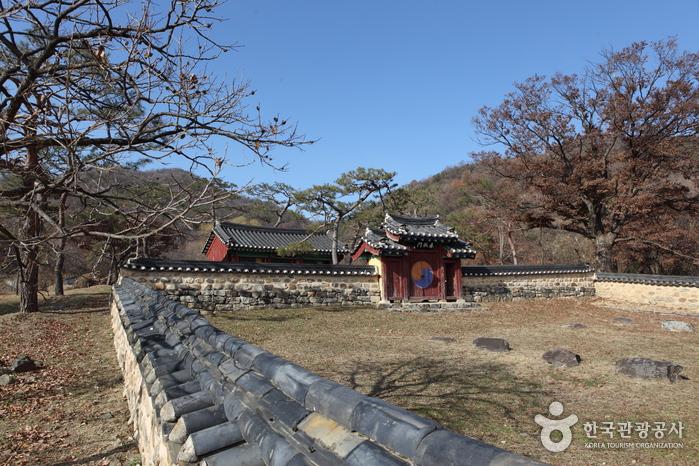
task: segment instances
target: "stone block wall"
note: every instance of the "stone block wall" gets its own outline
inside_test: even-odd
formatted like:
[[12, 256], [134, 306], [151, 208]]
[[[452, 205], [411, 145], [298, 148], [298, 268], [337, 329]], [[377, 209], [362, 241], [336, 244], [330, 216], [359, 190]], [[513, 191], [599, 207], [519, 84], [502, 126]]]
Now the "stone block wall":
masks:
[[462, 268], [462, 295], [464, 300], [478, 302], [509, 301], [527, 299], [593, 296], [595, 294], [594, 273], [588, 266], [468, 266]]
[[596, 296], [618, 302], [656, 306], [695, 313], [699, 313], [699, 277], [631, 274], [596, 273], [595, 290]]
[[125, 390], [144, 465], [188, 465], [309, 466], [316, 465], [379, 466], [510, 465], [540, 464], [529, 459], [447, 430], [436, 423], [376, 398], [372, 398], [325, 379], [253, 345], [218, 330], [196, 312], [139, 282], [123, 277], [113, 293], [112, 322], [118, 359], [124, 373]]
[[379, 280], [372, 266], [346, 266], [253, 264], [231, 268], [227, 264], [186, 262], [184, 266], [161, 261], [149, 267], [136, 265], [122, 269], [122, 275], [147, 284], [157, 290], [162, 291], [194, 309], [212, 311], [260, 307], [288, 307], [338, 305], [375, 305], [381, 300]]
[[[141, 260], [127, 264], [121, 275], [146, 284], [152, 288], [165, 293], [184, 304], [201, 311], [219, 311], [265, 307], [292, 307], [346, 305], [372, 306], [381, 304], [381, 271], [373, 266], [265, 264], [232, 264], [201, 261]], [[509, 266], [462, 266], [462, 299], [468, 303], [569, 297], [573, 298], [596, 296], [616, 301], [661, 306], [673, 309], [699, 312], [699, 277], [660, 276], [656, 275], [596, 273], [588, 265]]]

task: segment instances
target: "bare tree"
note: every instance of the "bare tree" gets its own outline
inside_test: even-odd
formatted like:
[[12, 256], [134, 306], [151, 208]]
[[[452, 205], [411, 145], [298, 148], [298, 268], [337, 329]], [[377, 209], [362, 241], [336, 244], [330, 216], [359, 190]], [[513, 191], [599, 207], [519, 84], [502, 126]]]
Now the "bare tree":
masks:
[[[149, 2], [127, 3], [116, 0], [48, 0], [40, 2], [0, 2], [0, 142], [0, 169], [6, 182], [0, 186], [0, 201], [22, 215], [20, 224], [0, 220], [0, 237], [12, 251], [20, 271], [21, 311], [37, 311], [38, 263], [39, 251], [65, 238], [92, 237], [104, 240], [144, 240], [170, 228], [196, 225], [213, 204], [229, 195], [229, 191], [217, 188], [217, 176], [226, 160], [214, 151], [218, 144], [232, 141], [246, 147], [253, 156], [270, 165], [270, 152], [274, 146], [292, 147], [305, 142], [287, 122], [278, 116], [264, 120], [260, 111], [248, 113], [246, 101], [254, 92], [244, 83], [222, 83], [206, 69], [208, 64], [232, 48], [211, 38], [211, 27], [219, 21], [217, 0], [196, 0], [156, 4]], [[144, 161], [188, 166], [192, 173], [209, 178], [172, 179], [170, 188], [145, 195], [142, 188], [123, 182]], [[80, 207], [79, 215], [60, 220], [58, 213], [64, 195], [67, 205]]]
[[369, 169], [361, 167], [341, 174], [334, 183], [314, 186], [298, 193], [302, 209], [322, 221], [324, 225], [331, 225], [332, 247], [332, 260], [334, 265], [338, 263], [338, 251], [340, 228], [343, 222], [361, 206], [373, 196], [380, 196], [395, 186], [394, 179], [395, 173], [386, 171], [382, 169]]
[[475, 121], [476, 128], [484, 137], [484, 142], [498, 144], [504, 151], [480, 154], [480, 159], [501, 175], [518, 181], [531, 195], [525, 198], [528, 222], [531, 226], [556, 228], [580, 234], [595, 242], [597, 266], [600, 270], [612, 270], [612, 249], [621, 239], [632, 236], [632, 226], [655, 221], [655, 212], [684, 211], [696, 215], [699, 204], [697, 185], [699, 166], [696, 162], [697, 137], [699, 133], [699, 53], [678, 52], [674, 39], [655, 43], [636, 43], [617, 52], [606, 52], [599, 64], [593, 65], [582, 75], [557, 75], [549, 80], [537, 75], [520, 84], [495, 108], [483, 107]]

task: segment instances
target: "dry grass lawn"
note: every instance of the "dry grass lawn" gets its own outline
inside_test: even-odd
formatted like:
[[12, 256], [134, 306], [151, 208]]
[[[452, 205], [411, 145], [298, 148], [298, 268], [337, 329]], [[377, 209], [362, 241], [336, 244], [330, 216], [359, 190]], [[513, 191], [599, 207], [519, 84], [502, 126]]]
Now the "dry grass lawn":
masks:
[[[258, 310], [217, 314], [212, 320], [216, 325], [329, 378], [428, 416], [459, 432], [538, 459], [559, 464], [699, 464], [699, 366], [696, 361], [699, 348], [698, 334], [670, 333], [661, 329], [659, 321], [671, 318], [691, 322], [699, 328], [699, 318], [614, 310], [596, 300], [558, 300], [492, 304], [471, 312], [424, 314], [346, 308], [338, 309]], [[684, 422], [685, 430], [681, 441], [675, 434], [666, 440], [685, 444], [683, 449], [587, 449], [582, 424], [587, 421]], [[580, 420], [573, 428], [573, 444], [565, 453], [548, 454], [539, 443], [539, 427], [532, 421], [536, 414], [548, 415], [547, 407], [554, 399], [564, 403], [566, 415], [575, 412]], [[668, 359], [684, 366], [687, 379], [672, 385], [669, 381], [639, 381], [614, 373], [614, 363], [618, 358], [636, 355], [656, 359]], [[541, 359], [544, 351], [559, 345], [581, 354], [584, 363], [577, 368], [555, 369]], [[493, 353], [474, 348], [472, 340], [480, 336], [504, 337], [514, 349], [508, 353]], [[632, 325], [613, 324], [614, 317], [632, 317]], [[561, 326], [577, 321], [588, 327], [574, 330]], [[453, 338], [452, 343], [435, 337]], [[612, 441], [619, 441], [618, 433]]]
[[[365, 309], [270, 309], [223, 313], [212, 318], [216, 325], [327, 377], [435, 419], [457, 431], [548, 462], [564, 464], [699, 464], [699, 369], [695, 361], [699, 348], [698, 334], [668, 333], [660, 329], [660, 321], [670, 317], [658, 314], [615, 309], [600, 301], [555, 300], [494, 304], [478, 310], [460, 313], [417, 314]], [[16, 296], [0, 297], [0, 365], [7, 365], [16, 356], [24, 353], [46, 364], [40, 371], [19, 375], [17, 383], [0, 387], [0, 464], [93, 465], [138, 464], [138, 454], [128, 422], [128, 410], [122, 398], [122, 378], [115, 360], [107, 307], [108, 287], [72, 291], [64, 298], [48, 297], [38, 314], [27, 316], [18, 315]], [[682, 450], [603, 450], [586, 448], [582, 424], [587, 421], [682, 421], [685, 426]], [[548, 404], [555, 399], [565, 404], [565, 414], [574, 413], [581, 419], [575, 427], [573, 445], [566, 451], [555, 455], [545, 452], [539, 441], [539, 427], [532, 421], [535, 414], [546, 414]], [[671, 360], [684, 366], [688, 379], [671, 385], [668, 381], [636, 381], [614, 373], [614, 360], [632, 355]], [[565, 346], [583, 355], [583, 365], [568, 369], [553, 369], [541, 359], [542, 352], [556, 346]], [[508, 353], [491, 353], [474, 348], [471, 341], [478, 336], [505, 337], [514, 349]], [[632, 317], [632, 325], [613, 324], [614, 317]], [[584, 323], [588, 328], [575, 330], [561, 326], [573, 322]], [[690, 322], [699, 328], [699, 317], [673, 317]]]
[[17, 313], [18, 301], [16, 296], [0, 296], [0, 365], [8, 365], [16, 356], [25, 354], [45, 364], [41, 370], [19, 374], [16, 383], [0, 387], [0, 465], [53, 465], [58, 466], [87, 465], [138, 465], [140, 460], [128, 420], [128, 408], [122, 397], [123, 390], [121, 373], [114, 352], [108, 311], [109, 287], [104, 286], [71, 291], [64, 297], [50, 297], [42, 301], [40, 313], [24, 316]]

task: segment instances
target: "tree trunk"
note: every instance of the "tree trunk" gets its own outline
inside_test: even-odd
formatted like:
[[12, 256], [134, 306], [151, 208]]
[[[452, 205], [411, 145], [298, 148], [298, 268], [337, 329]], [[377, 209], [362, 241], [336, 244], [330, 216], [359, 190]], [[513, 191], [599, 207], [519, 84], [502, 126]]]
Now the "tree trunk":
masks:
[[[25, 257], [22, 265], [24, 268], [20, 285], [20, 312], [25, 313], [34, 312], [38, 312], [38, 291], [39, 265], [37, 261], [38, 257], [38, 245], [34, 244], [28, 244], [25, 248]], [[36, 211], [30, 210], [26, 222], [23, 235], [29, 242], [34, 242], [40, 233], [41, 221], [39, 216]], [[38, 169], [38, 155], [34, 147], [29, 147], [27, 153], [26, 165], [27, 169], [27, 174], [24, 180], [25, 185], [32, 187], [34, 186], [34, 178]], [[41, 202], [38, 198], [32, 202]]]
[[340, 218], [333, 224], [332, 235], [332, 264], [338, 264], [339, 260], [338, 259], [338, 242], [339, 230]]
[[123, 257], [127, 256], [131, 248], [127, 248], [122, 254], [125, 255], [118, 254], [115, 246], [110, 242], [110, 259], [109, 272], [107, 280], [107, 285], [113, 285], [118, 282], [119, 274], [119, 266], [123, 259]]
[[498, 232], [499, 250], [499, 264], [502, 265], [504, 264], [504, 234], [502, 225], [498, 225], [497, 228]]
[[57, 296], [64, 296], [64, 281], [63, 276], [64, 258], [64, 254], [62, 250], [58, 252], [55, 264], [54, 271], [54, 294]]
[[37, 260], [38, 250], [38, 246], [30, 246], [25, 256], [24, 263], [24, 270], [23, 277], [20, 283], [20, 312], [25, 313], [38, 312], [38, 286], [39, 268]]
[[518, 262], [517, 253], [514, 241], [512, 235], [512, 230], [508, 229], [507, 233], [507, 237], [508, 243], [509, 244], [512, 255], [513, 264], [517, 266]]
[[602, 272], [612, 272], [613, 267], [612, 256], [612, 248], [616, 237], [611, 233], [606, 233], [602, 234], [598, 234], [595, 239], [596, 257], [596, 270]]
[[[64, 252], [66, 244], [66, 238], [62, 235], [57, 248], [57, 255], [54, 270], [54, 276], [55, 280], [54, 285], [54, 292], [56, 296], [64, 296], [64, 280], [63, 273], [65, 258]], [[65, 205], [67, 198], [67, 193], [62, 193], [59, 201], [58, 224], [62, 230], [65, 225]]]

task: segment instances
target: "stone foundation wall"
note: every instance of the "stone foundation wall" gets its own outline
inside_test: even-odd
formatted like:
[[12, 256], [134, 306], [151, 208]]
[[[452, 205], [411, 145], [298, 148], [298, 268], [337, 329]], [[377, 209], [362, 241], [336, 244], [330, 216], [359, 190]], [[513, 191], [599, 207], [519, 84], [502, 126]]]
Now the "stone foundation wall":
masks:
[[574, 268], [562, 269], [553, 267], [548, 269], [536, 266], [517, 266], [495, 267], [481, 267], [463, 267], [462, 289], [463, 297], [466, 301], [482, 302], [507, 301], [529, 299], [594, 296], [595, 292], [593, 277], [593, 272], [584, 268]]
[[124, 269], [122, 275], [147, 284], [157, 290], [162, 291], [188, 306], [198, 310], [217, 311], [259, 307], [289, 307], [343, 305], [370, 305], [379, 303], [381, 296], [378, 276], [372, 273], [339, 275], [274, 273], [177, 271], [149, 271]]
[[[190, 307], [202, 311], [222, 311], [263, 307], [343, 306], [349, 305], [366, 306], [381, 305], [381, 283], [380, 270], [372, 266], [287, 265], [283, 264], [232, 264], [201, 261], [151, 261], [127, 265], [122, 271], [122, 276], [132, 278], [168, 295]], [[462, 299], [468, 303], [569, 297], [573, 298], [595, 296], [617, 301], [667, 307], [673, 309], [699, 312], [699, 277], [596, 273], [587, 265], [523, 266], [462, 266]]]
[[141, 370], [138, 358], [138, 352], [132, 348], [121, 320], [120, 313], [123, 309], [118, 298], [111, 302], [111, 322], [114, 335], [114, 344], [118, 362], [122, 371], [124, 382], [124, 394], [131, 414], [130, 421], [138, 444], [143, 466], [164, 466], [176, 463], [176, 452], [171, 452], [165, 439], [163, 428], [154, 401]]
[[618, 302], [656, 306], [695, 313], [699, 313], [699, 277], [680, 277], [651, 275], [598, 273], [595, 282], [595, 288], [596, 296]]
[[376, 398], [369, 397], [319, 376], [243, 340], [220, 331], [196, 312], [141, 283], [123, 277], [113, 293], [112, 315], [118, 359], [124, 374], [125, 390], [144, 465], [219, 466], [229, 465], [284, 466], [336, 465], [343, 466], [443, 466], [448, 464], [493, 465], [532, 465], [540, 463], [447, 430], [435, 422]]

